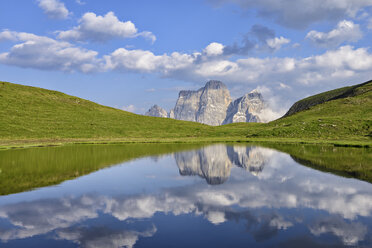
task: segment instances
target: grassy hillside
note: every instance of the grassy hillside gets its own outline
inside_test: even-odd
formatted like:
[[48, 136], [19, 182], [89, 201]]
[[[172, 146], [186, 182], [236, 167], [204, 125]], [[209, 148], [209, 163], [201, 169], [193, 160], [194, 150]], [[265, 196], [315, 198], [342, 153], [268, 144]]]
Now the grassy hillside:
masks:
[[[305, 110], [266, 124], [260, 123], [238, 123], [215, 127], [205, 125], [198, 123], [138, 115], [101, 105], [82, 99], [54, 91], [4, 82], [0, 82], [0, 146], [13, 145], [28, 143], [46, 143], [88, 141], [111, 142], [189, 142], [212, 141], [253, 141], [316, 142], [372, 144], [372, 81], [355, 87], [343, 88], [327, 94], [332, 96], [325, 102], [311, 107]], [[319, 95], [313, 97], [318, 99]]]
[[371, 85], [372, 81], [369, 81], [364, 83], [353, 86], [349, 86], [325, 92], [315, 95], [308, 97], [297, 102], [292, 106], [284, 116], [285, 117], [289, 116], [294, 114], [311, 108], [312, 107], [322, 103], [334, 100], [343, 98], [356, 96], [362, 94], [371, 89]]
[[60, 92], [47, 90], [39, 88], [20, 85], [4, 82], [0, 82], [0, 135], [1, 139], [41, 139], [86, 138], [93, 139], [105, 137], [105, 138], [148, 137], [155, 137], [159, 138], [168, 137], [179, 137], [196, 136], [201, 134], [210, 132], [208, 126], [197, 123], [181, 121], [176, 120], [143, 116], [104, 106], [79, 98], [67, 95]]

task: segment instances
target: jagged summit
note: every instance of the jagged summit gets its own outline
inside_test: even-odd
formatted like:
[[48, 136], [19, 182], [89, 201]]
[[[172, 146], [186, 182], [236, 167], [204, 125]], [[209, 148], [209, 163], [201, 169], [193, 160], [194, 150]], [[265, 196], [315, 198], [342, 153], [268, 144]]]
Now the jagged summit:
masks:
[[168, 116], [168, 114], [166, 110], [162, 108], [155, 104], [155, 105], [152, 106], [145, 114], [145, 115], [149, 116], [160, 117], [167, 118]]
[[[168, 117], [180, 120], [193, 121], [215, 126], [225, 124], [237, 122], [260, 122], [259, 113], [264, 109], [264, 101], [262, 95], [256, 89], [233, 101], [232, 101], [229, 90], [223, 82], [216, 80], [209, 80], [205, 86], [195, 91], [191, 90], [183, 90], [179, 92], [179, 96], [175, 106], [168, 115]], [[160, 115], [158, 108], [154, 109], [155, 117]], [[163, 111], [161, 117], [165, 117]], [[149, 110], [146, 114], [151, 113]]]
[[226, 85], [222, 82], [217, 80], [211, 80], [207, 82], [204, 88], [217, 89], [227, 89]]

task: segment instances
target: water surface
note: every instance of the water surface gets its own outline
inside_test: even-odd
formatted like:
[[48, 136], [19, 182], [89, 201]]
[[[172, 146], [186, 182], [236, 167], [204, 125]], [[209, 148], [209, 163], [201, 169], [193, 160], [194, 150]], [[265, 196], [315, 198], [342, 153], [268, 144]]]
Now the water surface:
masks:
[[[8, 195], [0, 196], [0, 247], [372, 247], [372, 185], [367, 182], [319, 171], [306, 166], [316, 166], [316, 159], [305, 159], [267, 148], [252, 146], [212, 145], [207, 147], [117, 146], [73, 146], [65, 148], [42, 148], [31, 150], [10, 151], [0, 154], [0, 184], [7, 189], [1, 192]], [[341, 151], [357, 154], [355, 161], [368, 151], [354, 149]], [[8, 194], [34, 188], [41, 187], [33, 190], [14, 194]], [[319, 155], [318, 164], [324, 162]], [[369, 161], [362, 159], [361, 166]]]

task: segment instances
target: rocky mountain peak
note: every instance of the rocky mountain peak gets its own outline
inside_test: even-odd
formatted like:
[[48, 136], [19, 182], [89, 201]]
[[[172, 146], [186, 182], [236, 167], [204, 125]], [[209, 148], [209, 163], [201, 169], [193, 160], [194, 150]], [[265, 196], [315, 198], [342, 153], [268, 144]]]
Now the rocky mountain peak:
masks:
[[179, 92], [179, 96], [175, 106], [170, 112], [169, 114], [165, 115], [165, 110], [155, 105], [145, 114], [148, 115], [173, 118], [180, 120], [193, 121], [215, 126], [223, 124], [238, 122], [261, 122], [259, 114], [263, 109], [265, 105], [261, 93], [257, 90], [253, 90], [232, 102], [230, 95], [230, 93], [225, 84], [217, 80], [211, 80], [206, 83], [206, 85], [196, 91], [188, 90], [183, 90]]
[[160, 117], [167, 118], [168, 116], [168, 114], [166, 110], [162, 108], [155, 104], [155, 105], [152, 106], [145, 114], [145, 115], [149, 116]]
[[262, 94], [256, 89], [255, 89], [250, 92], [244, 95], [247, 97], [250, 98], [258, 98], [262, 100], [263, 100]]
[[220, 81], [216, 80], [211, 80], [207, 82], [204, 88], [207, 89], [227, 89], [226, 85]]

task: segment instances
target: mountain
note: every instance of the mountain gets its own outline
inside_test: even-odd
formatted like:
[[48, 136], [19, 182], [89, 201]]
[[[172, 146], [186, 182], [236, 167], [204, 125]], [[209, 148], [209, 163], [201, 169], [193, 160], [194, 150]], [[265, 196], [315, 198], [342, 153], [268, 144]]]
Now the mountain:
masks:
[[157, 105], [153, 105], [145, 114], [147, 116], [160, 117], [167, 118], [168, 116], [168, 114], [166, 110], [162, 108]]
[[205, 86], [196, 91], [182, 91], [179, 93], [179, 97], [176, 104], [174, 108], [174, 115], [175, 119], [182, 120], [193, 121], [215, 126], [222, 124], [226, 117], [227, 108], [231, 102], [230, 94], [227, 88], [223, 83], [219, 81], [212, 80], [207, 82]]
[[261, 122], [259, 117], [259, 113], [264, 109], [264, 101], [262, 95], [258, 91], [254, 90], [249, 93], [245, 94], [244, 96], [237, 99], [231, 103], [227, 111], [227, 116], [223, 123], [224, 124], [243, 122]]
[[[195, 91], [188, 90], [180, 91], [178, 99], [175, 106], [168, 115], [169, 118], [180, 120], [192, 121], [214, 126], [225, 124], [240, 122], [261, 122], [259, 115], [264, 108], [265, 104], [262, 96], [259, 92], [255, 90], [232, 102], [229, 90], [227, 88], [221, 81], [212, 80], [207, 82], [205, 86]], [[145, 114], [160, 117], [156, 111], [153, 115], [150, 110]]]

